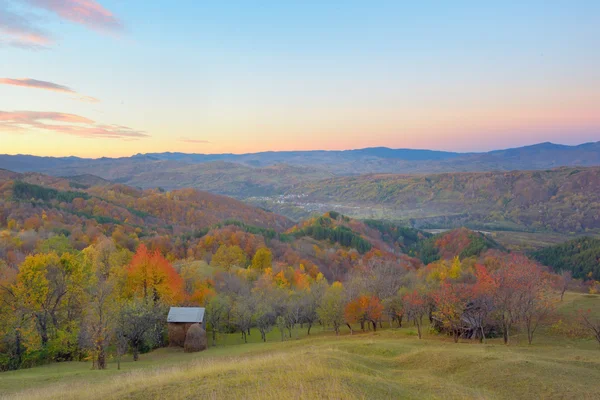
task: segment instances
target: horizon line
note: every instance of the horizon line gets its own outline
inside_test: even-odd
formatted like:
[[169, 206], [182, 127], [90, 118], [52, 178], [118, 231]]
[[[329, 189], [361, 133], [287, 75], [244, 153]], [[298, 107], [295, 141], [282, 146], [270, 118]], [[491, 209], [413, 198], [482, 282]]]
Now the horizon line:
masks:
[[178, 154], [192, 156], [196, 155], [215, 156], [239, 156], [256, 155], [270, 153], [291, 153], [332, 152], [346, 152], [375, 149], [383, 149], [397, 151], [423, 151], [452, 154], [467, 155], [485, 154], [498, 151], [504, 151], [544, 145], [550, 145], [568, 147], [576, 147], [593, 144], [600, 143], [600, 140], [596, 141], [590, 141], [572, 145], [547, 141], [543, 142], [538, 142], [521, 146], [500, 148], [484, 151], [456, 151], [420, 148], [395, 148], [384, 146], [377, 146], [346, 149], [334, 149], [328, 150], [322, 149], [300, 150], [269, 150], [254, 152], [232, 153], [190, 153], [174, 151], [135, 153], [127, 156], [111, 157], [106, 156], [92, 157], [83, 157], [74, 155], [60, 156], [42, 155], [18, 153], [14, 154], [5, 153], [1, 153], [0, 156], [26, 156], [42, 158], [64, 159], [71, 158], [86, 160], [115, 159], [121, 159], [162, 154]]

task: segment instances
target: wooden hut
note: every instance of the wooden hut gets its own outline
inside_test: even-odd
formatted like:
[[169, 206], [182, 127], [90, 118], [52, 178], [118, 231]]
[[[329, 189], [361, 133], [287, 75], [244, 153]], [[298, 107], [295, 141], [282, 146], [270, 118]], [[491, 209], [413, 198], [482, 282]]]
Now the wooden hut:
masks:
[[191, 325], [196, 324], [201, 325], [204, 330], [206, 329], [204, 317], [205, 312], [205, 308], [197, 307], [171, 307], [169, 311], [167, 319], [168, 325], [169, 346], [184, 347], [187, 332]]

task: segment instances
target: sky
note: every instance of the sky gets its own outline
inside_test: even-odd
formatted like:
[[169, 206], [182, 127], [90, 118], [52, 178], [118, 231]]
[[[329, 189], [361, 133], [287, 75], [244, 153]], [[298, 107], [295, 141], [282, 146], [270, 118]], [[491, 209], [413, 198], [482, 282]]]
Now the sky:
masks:
[[116, 157], [148, 152], [243, 153], [273, 150], [351, 149], [377, 146], [465, 151], [483, 151], [546, 142], [574, 144], [600, 140], [600, 1], [418, 1], [274, 1], [0, 0], [0, 154], [29, 154], [49, 156]]

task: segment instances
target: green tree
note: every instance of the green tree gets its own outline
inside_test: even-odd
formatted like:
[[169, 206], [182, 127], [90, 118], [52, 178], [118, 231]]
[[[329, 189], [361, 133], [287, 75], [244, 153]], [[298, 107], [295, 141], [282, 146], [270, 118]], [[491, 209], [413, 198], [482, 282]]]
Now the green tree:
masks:
[[222, 294], [218, 294], [210, 299], [206, 307], [206, 318], [208, 325], [212, 332], [212, 345], [216, 346], [216, 337], [218, 331], [219, 333], [224, 324], [226, 318], [231, 308], [231, 303], [229, 298]]

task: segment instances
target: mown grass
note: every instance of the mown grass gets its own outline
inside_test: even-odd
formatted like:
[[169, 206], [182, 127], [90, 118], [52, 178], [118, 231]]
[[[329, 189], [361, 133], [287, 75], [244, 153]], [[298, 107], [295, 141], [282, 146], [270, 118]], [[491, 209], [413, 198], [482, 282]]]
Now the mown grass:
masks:
[[[221, 337], [220, 345], [201, 353], [187, 354], [175, 349], [161, 349], [142, 356], [140, 362], [124, 361], [120, 372], [112, 361], [107, 371], [91, 371], [89, 363], [77, 362], [56, 364], [0, 375], [0, 391], [6, 398], [25, 399], [153, 399], [166, 398], [289, 399], [308, 398], [331, 399], [397, 399], [460, 399], [469, 398], [492, 399], [543, 398], [572, 399], [600, 399], [600, 346], [592, 340], [562, 338], [547, 332], [542, 332], [531, 347], [522, 336], [516, 335], [510, 347], [502, 345], [498, 339], [484, 344], [466, 341], [454, 345], [451, 339], [428, 333], [423, 340], [417, 340], [413, 326], [400, 329], [390, 329], [352, 335], [346, 333], [338, 337], [318, 327], [309, 338], [299, 331], [300, 340], [278, 341], [278, 332], [272, 332], [267, 343], [237, 344], [242, 341], [238, 334]], [[574, 310], [585, 307], [600, 310], [600, 297], [568, 293], [558, 311], [568, 319]]]

